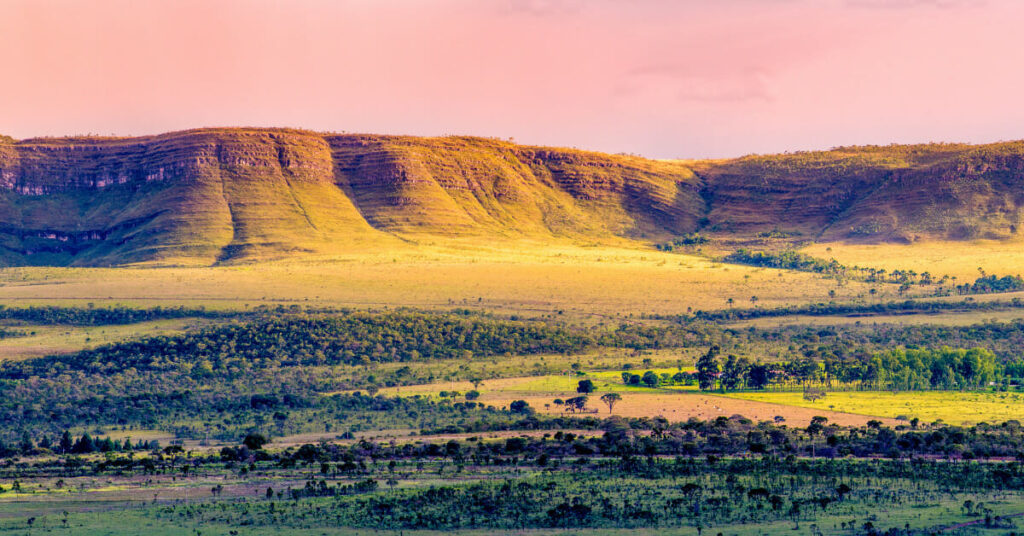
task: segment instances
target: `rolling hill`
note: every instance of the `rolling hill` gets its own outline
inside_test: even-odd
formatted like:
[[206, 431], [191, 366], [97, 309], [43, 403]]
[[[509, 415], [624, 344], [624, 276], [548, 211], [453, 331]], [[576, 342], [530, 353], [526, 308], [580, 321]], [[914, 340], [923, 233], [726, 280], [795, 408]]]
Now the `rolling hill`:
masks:
[[1011, 238], [1019, 232], [1024, 202], [1024, 142], [976, 146], [943, 144], [852, 148], [715, 161], [663, 161], [566, 149], [524, 146], [493, 139], [465, 137], [424, 138], [399, 136], [321, 134], [297, 129], [201, 129], [137, 138], [68, 137], [21, 140], [0, 137], [0, 265], [111, 265], [145, 263], [201, 265], [381, 246], [438, 237], [526, 238], [598, 241], [654, 241], [694, 231], [741, 238], [772, 231], [803, 239], [910, 242], [921, 239]]

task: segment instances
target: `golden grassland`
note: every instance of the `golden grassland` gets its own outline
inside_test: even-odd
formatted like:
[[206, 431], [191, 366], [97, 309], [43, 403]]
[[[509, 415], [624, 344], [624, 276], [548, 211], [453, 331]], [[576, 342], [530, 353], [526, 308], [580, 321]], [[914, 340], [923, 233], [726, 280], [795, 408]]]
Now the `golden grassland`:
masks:
[[980, 422], [998, 423], [1008, 420], [1024, 420], [1024, 393], [931, 391], [921, 392], [872, 392], [829, 392], [825, 398], [815, 402], [808, 402], [800, 392], [751, 392], [728, 394], [730, 398], [804, 408], [817, 408], [862, 415], [893, 418], [902, 417], [909, 419], [916, 417], [927, 423], [941, 420], [949, 424], [972, 424]]
[[[597, 411], [596, 415], [605, 416], [609, 414], [608, 408], [600, 399], [601, 394], [616, 392], [623, 398], [614, 407], [611, 414], [627, 417], [664, 417], [671, 421], [684, 421], [694, 418], [704, 420], [741, 415], [756, 421], [773, 420], [779, 415], [790, 425], [807, 425], [814, 416], [824, 416], [834, 423], [844, 425], [863, 425], [874, 417], [893, 425], [894, 420], [880, 416], [849, 413], [821, 408], [809, 408], [723, 396], [699, 392], [694, 386], [676, 386], [656, 389], [622, 385], [620, 371], [602, 371], [581, 375], [569, 374], [506, 378], [486, 380], [477, 387], [469, 382], [445, 382], [383, 389], [380, 393], [392, 396], [417, 396], [438, 397], [441, 391], [457, 391], [463, 394], [475, 388], [480, 392], [479, 403], [507, 408], [514, 400], [523, 400], [540, 413], [551, 415], [575, 415], [564, 411], [563, 407], [554, 403], [555, 399], [566, 399], [577, 396], [576, 387], [581, 379], [588, 378], [594, 381], [597, 390], [589, 395], [588, 407]], [[676, 372], [678, 368], [654, 368], [654, 372]], [[629, 372], [642, 373], [644, 369]], [[693, 367], [683, 367], [689, 371]]]
[[[731, 297], [737, 307], [751, 306], [750, 297], [757, 296], [757, 306], [767, 307], [829, 300], [830, 289], [838, 300], [864, 299], [869, 286], [853, 281], [842, 286], [813, 274], [715, 263], [704, 257], [622, 247], [526, 242], [447, 241], [371, 252], [362, 251], [338, 256], [209, 267], [177, 267], [73, 268], [27, 267], [0, 269], [0, 305], [55, 304], [200, 305], [213, 308], [240, 308], [277, 303], [294, 303], [316, 306], [449, 308], [455, 306], [471, 306], [499, 312], [548, 314], [561, 312], [572, 317], [612, 318], [644, 313], [682, 314], [689, 309], [722, 309]], [[895, 288], [882, 291], [895, 297]]]
[[127, 325], [81, 326], [55, 325], [40, 326], [30, 325], [17, 325], [13, 329], [28, 332], [28, 336], [3, 339], [0, 343], [0, 360], [15, 360], [71, 352], [133, 338], [174, 334], [186, 330], [208, 325], [213, 321], [205, 319], [185, 318], [150, 321]]
[[[964, 326], [988, 322], [1008, 322], [1024, 318], [1024, 310], [1017, 309], [1007, 310], [957, 312], [953, 311], [931, 314], [859, 316], [814, 316], [796, 315], [781, 317], [764, 317], [735, 322], [730, 326], [738, 328], [753, 327], [764, 329], [793, 325], [831, 326], [852, 325], [869, 326], [882, 324], [900, 326], [932, 325], [955, 326]], [[998, 295], [1003, 299], [1008, 299], [1009, 295], [1018, 296], [1022, 293], [1008, 293]]]
[[914, 270], [919, 273], [927, 271], [937, 278], [945, 275], [958, 278], [958, 283], [968, 283], [980, 276], [979, 267], [990, 275], [1016, 275], [1024, 272], [1024, 242], [1017, 240], [1002, 241], [978, 240], [970, 242], [952, 242], [940, 241], [918, 242], [911, 244], [867, 244], [819, 243], [805, 247], [801, 251], [809, 255], [824, 259], [835, 259], [843, 265], [887, 269]]

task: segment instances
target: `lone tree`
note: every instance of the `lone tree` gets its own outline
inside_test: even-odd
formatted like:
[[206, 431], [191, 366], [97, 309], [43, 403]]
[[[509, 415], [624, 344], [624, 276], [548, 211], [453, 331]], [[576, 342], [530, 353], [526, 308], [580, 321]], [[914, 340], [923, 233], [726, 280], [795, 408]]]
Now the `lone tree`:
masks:
[[720, 349], [718, 346], [712, 346], [705, 355], [700, 358], [696, 364], [698, 382], [700, 390], [709, 390], [713, 388], [719, 372], [719, 364], [717, 359]]
[[250, 433], [242, 441], [243, 445], [252, 450], [261, 450], [266, 443], [268, 443], [268, 439], [261, 434], [255, 433]]
[[826, 397], [826, 392], [820, 388], [810, 387], [806, 387], [803, 393], [803, 398], [813, 403], [822, 398]]
[[609, 408], [609, 413], [612, 413], [614, 405], [618, 403], [622, 398], [618, 393], [606, 393], [600, 397], [601, 401], [605, 403]]
[[579, 380], [576, 392], [584, 394], [588, 394], [594, 392], [596, 388], [593, 382], [589, 379]]
[[522, 400], [517, 400], [510, 403], [509, 410], [514, 413], [531, 413], [532, 409], [526, 401]]

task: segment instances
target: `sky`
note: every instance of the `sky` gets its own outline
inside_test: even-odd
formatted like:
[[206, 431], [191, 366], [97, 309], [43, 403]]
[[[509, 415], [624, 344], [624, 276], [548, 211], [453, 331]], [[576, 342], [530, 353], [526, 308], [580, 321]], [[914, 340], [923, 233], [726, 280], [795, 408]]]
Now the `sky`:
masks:
[[18, 138], [82, 134], [140, 135], [207, 126], [288, 126], [323, 131], [426, 135], [468, 134], [512, 139], [517, 142], [639, 154], [656, 158], [715, 158], [852, 145], [952, 141], [981, 143], [1024, 137], [1024, 2], [1011, 0], [0, 0], [0, 133]]

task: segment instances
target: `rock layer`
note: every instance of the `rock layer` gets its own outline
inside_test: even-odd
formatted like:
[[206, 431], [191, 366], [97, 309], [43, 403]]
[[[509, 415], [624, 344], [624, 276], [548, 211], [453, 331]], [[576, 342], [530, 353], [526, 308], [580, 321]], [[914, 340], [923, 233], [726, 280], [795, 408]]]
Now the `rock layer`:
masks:
[[285, 129], [203, 129], [136, 138], [54, 138], [17, 141], [0, 137], [0, 264], [107, 265], [144, 262], [205, 264], [384, 245], [425, 236], [479, 236], [654, 241], [693, 231], [742, 237], [776, 233], [801, 239], [893, 241], [1014, 237], [1020, 228], [1024, 201], [1024, 143], [867, 147], [700, 162], [673, 162], [563, 149], [523, 146], [492, 139], [461, 137], [430, 138], [327, 134]]

